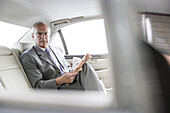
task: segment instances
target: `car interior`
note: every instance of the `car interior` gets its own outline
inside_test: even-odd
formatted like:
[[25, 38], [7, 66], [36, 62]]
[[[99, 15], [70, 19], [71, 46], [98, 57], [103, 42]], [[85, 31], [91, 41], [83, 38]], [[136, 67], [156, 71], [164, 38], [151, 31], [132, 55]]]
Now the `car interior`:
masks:
[[[69, 112], [108, 113], [157, 113], [164, 112], [168, 113], [167, 106], [168, 104], [164, 102], [165, 97], [162, 96], [161, 81], [159, 77], [160, 74], [155, 65], [155, 61], [148, 51], [147, 47], [143, 46], [142, 42], [146, 43], [159, 52], [164, 57], [167, 62], [170, 62], [170, 45], [170, 10], [169, 6], [170, 2], [167, 0], [162, 1], [158, 0], [154, 1], [140, 0], [125, 1], [121, 0], [71, 0], [51, 0], [49, 1], [45, 0], [41, 1], [35, 0], [0, 0], [0, 21], [14, 25], [15, 25], [29, 29], [20, 37], [19, 37], [9, 46], [5, 44], [3, 39], [7, 38], [6, 43], [10, 42], [12, 37], [7, 37], [0, 38], [0, 112], [5, 113], [45, 113], [43, 112], [54, 113], [61, 112], [65, 113]], [[107, 94], [101, 93], [94, 91], [87, 91], [83, 92], [79, 91], [68, 91], [46, 90], [41, 90], [33, 89], [24, 70], [20, 60], [20, 57], [23, 52], [34, 45], [36, 44], [32, 37], [33, 29], [32, 27], [34, 23], [39, 21], [45, 22], [51, 28], [51, 33], [49, 45], [60, 47], [66, 60], [71, 64], [74, 57], [84, 58], [82, 57], [88, 52], [93, 56], [87, 63], [91, 65], [106, 88]]]

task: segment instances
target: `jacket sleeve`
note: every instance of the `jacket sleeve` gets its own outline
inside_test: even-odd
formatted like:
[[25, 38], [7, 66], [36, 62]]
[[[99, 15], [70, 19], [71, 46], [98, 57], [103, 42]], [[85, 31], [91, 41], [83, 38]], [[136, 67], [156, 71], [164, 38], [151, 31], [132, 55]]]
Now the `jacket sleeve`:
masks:
[[21, 56], [21, 62], [23, 67], [30, 82], [33, 88], [42, 89], [56, 89], [61, 86], [57, 86], [56, 84], [56, 79], [45, 80], [43, 79], [43, 75], [38, 66], [36, 62], [32, 56], [27, 53], [23, 53]]

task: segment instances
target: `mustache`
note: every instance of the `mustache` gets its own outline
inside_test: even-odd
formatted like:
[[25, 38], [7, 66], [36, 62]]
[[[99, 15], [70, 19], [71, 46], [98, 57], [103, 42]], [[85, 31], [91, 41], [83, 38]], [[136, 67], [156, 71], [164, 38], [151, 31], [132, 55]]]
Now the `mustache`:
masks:
[[44, 42], [49, 40], [43, 39], [38, 40], [41, 42]]

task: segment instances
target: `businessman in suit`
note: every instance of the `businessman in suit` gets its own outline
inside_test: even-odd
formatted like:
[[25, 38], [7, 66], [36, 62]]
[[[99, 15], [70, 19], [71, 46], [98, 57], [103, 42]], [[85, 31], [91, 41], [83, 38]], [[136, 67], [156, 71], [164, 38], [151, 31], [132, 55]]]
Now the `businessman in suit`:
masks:
[[21, 58], [21, 62], [27, 75], [30, 82], [33, 88], [42, 89], [48, 89], [69, 90], [88, 90], [105, 91], [105, 88], [103, 84], [99, 79], [96, 73], [92, 67], [86, 63], [82, 66], [83, 70], [79, 72], [71, 72], [69, 65], [66, 61], [60, 49], [52, 46], [49, 46], [48, 44], [50, 37], [50, 29], [45, 23], [41, 22], [38, 22], [33, 25], [33, 30], [32, 37], [35, 41], [36, 44], [34, 46], [22, 53]]

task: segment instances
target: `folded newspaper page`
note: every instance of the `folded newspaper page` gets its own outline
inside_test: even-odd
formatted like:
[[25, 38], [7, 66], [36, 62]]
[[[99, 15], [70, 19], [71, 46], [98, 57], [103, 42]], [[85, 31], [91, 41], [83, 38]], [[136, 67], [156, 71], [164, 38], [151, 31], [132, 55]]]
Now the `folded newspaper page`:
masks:
[[81, 59], [77, 57], [75, 57], [73, 58], [72, 67], [73, 71], [81, 71], [82, 69], [83, 64], [88, 61], [88, 60], [92, 58], [93, 57], [89, 54], [87, 54]]

